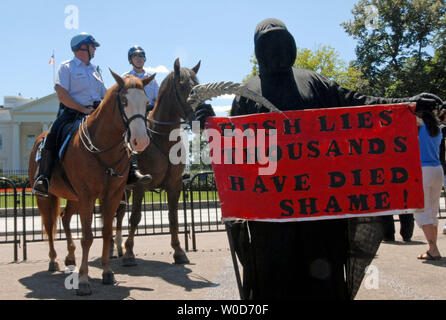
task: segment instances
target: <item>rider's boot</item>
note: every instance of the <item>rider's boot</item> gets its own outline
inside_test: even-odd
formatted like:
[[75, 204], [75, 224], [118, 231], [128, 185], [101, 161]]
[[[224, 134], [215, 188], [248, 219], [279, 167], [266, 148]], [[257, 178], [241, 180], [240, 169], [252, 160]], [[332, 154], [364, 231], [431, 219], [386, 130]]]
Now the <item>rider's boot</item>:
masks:
[[49, 191], [49, 183], [51, 176], [51, 170], [54, 162], [53, 153], [52, 151], [43, 148], [39, 166], [39, 171], [37, 179], [35, 181], [33, 188], [33, 193], [37, 196], [44, 197], [48, 197]]
[[152, 180], [152, 176], [149, 174], [143, 175], [139, 170], [136, 158], [135, 156], [131, 156], [130, 163], [131, 163], [130, 168], [130, 170], [127, 183], [129, 185], [136, 185], [134, 184], [145, 185], [150, 184]]

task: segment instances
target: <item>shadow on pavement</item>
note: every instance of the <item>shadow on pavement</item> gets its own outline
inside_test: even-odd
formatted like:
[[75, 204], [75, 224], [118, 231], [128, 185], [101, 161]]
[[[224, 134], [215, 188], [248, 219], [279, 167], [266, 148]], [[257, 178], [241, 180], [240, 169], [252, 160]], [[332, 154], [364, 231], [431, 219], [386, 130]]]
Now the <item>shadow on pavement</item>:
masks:
[[417, 241], [413, 240], [409, 242], [399, 241], [386, 241], [382, 243], [385, 244], [401, 246], [405, 246], [420, 245], [424, 245], [427, 243], [422, 241]]
[[65, 280], [67, 275], [62, 272], [51, 273], [47, 271], [42, 271], [25, 278], [19, 279], [19, 282], [32, 292], [26, 294], [25, 298], [40, 299], [76, 300], [95, 300], [114, 299], [119, 300], [124, 299], [130, 296], [130, 291], [133, 290], [154, 291], [150, 288], [132, 287], [126, 287], [119, 284], [112, 286], [104, 286], [101, 279], [90, 279], [90, 283], [92, 288], [92, 296], [82, 297], [77, 296], [75, 290], [69, 290], [65, 288]]
[[[121, 259], [115, 259], [111, 261], [111, 266], [115, 274], [116, 284], [112, 286], [102, 285], [102, 278], [90, 278], [90, 282], [92, 289], [92, 296], [82, 297], [77, 296], [75, 290], [69, 290], [65, 288], [65, 281], [68, 275], [61, 271], [53, 273], [46, 271], [41, 271], [27, 277], [19, 279], [20, 283], [27, 288], [30, 292], [25, 295], [26, 298], [37, 299], [88, 300], [101, 300], [105, 299], [120, 300], [130, 297], [131, 290], [138, 290], [152, 292], [155, 290], [148, 287], [144, 287], [144, 283], [149, 283], [151, 278], [159, 278], [168, 283], [177, 286], [183, 287], [185, 291], [191, 291], [195, 289], [220, 286], [198, 275], [190, 274], [193, 271], [183, 265], [170, 264], [165, 262], [136, 259], [138, 265], [134, 267], [123, 267], [121, 264]], [[132, 277], [139, 277], [146, 278], [146, 281], [141, 281], [142, 287], [131, 287], [125, 286], [125, 279], [119, 279], [126, 275]], [[101, 269], [101, 258], [89, 262], [89, 266]]]
[[[159, 261], [149, 260], [145, 260], [137, 258], [136, 259], [137, 266], [131, 267], [126, 267], [122, 266], [121, 258], [111, 260], [111, 265], [117, 281], [119, 282], [119, 275], [127, 275], [133, 277], [142, 277], [159, 278], [168, 283], [173, 285], [182, 287], [187, 291], [193, 291], [191, 290], [212, 287], [218, 287], [219, 285], [208, 280], [198, 275], [188, 275], [193, 271], [184, 265], [173, 264]], [[101, 259], [99, 258], [90, 262], [89, 265], [99, 268], [101, 268]]]

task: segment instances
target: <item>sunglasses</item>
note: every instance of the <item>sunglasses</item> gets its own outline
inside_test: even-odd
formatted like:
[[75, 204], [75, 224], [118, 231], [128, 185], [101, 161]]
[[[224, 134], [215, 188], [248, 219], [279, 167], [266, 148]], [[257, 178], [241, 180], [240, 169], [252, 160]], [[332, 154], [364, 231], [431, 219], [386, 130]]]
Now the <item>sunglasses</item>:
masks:
[[132, 58], [136, 58], [137, 57], [141, 58], [145, 58], [145, 55], [142, 53], [136, 53], [132, 55]]

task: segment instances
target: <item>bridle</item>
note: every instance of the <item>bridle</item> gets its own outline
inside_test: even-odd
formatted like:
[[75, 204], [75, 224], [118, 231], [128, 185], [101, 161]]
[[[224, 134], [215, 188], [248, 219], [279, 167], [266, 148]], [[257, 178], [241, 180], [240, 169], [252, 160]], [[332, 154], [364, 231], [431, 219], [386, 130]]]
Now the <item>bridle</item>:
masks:
[[119, 87], [117, 93], [117, 102], [118, 108], [120, 112], [124, 127], [125, 130], [124, 135], [126, 138], [127, 148], [133, 153], [135, 153], [131, 147], [130, 140], [131, 142], [131, 138], [130, 123], [135, 120], [139, 118], [143, 120], [147, 130], [147, 125], [145, 116], [142, 114], [136, 114], [128, 118], [124, 111], [124, 109], [128, 106], [128, 102], [126, 97], [122, 95], [121, 94], [121, 87]]
[[[187, 102], [186, 100], [182, 100], [177, 87], [176, 82], [177, 84], [177, 79], [175, 73], [173, 77], [174, 84], [174, 88], [175, 98], [178, 103], [181, 107], [182, 111], [189, 107], [190, 109], [190, 105]], [[161, 121], [153, 119], [147, 119], [148, 122], [156, 125], [169, 126], [178, 126], [184, 124], [189, 124], [190, 126], [190, 122], [186, 121], [181, 121], [171, 122]], [[167, 135], [171, 134], [169, 132], [165, 133], [157, 131], [156, 131], [148, 126], [147, 129], [149, 134], [154, 133], [152, 134], [163, 135]], [[186, 116], [186, 114], [183, 115]]]
[[108, 152], [114, 149], [125, 141], [124, 145], [120, 151], [121, 152], [127, 149], [133, 154], [137, 153], [131, 148], [130, 140], [131, 138], [130, 123], [136, 119], [141, 118], [147, 126], [144, 115], [140, 114], [136, 114], [128, 118], [124, 111], [128, 104], [127, 98], [121, 94], [122, 87], [119, 87], [117, 91], [117, 102], [115, 106], [117, 105], [120, 113], [124, 128], [124, 132], [121, 139], [115, 144], [108, 148], [102, 150], [98, 148], [93, 144], [92, 140], [88, 131], [87, 122], [90, 115], [83, 117], [79, 130], [79, 136], [82, 143], [86, 150], [95, 155], [95, 157], [102, 166], [106, 169], [106, 173], [114, 177], [123, 177], [119, 174], [116, 174], [113, 168], [119, 164], [125, 157], [125, 152], [123, 155], [116, 163], [111, 166], [106, 165], [99, 156], [99, 154]]

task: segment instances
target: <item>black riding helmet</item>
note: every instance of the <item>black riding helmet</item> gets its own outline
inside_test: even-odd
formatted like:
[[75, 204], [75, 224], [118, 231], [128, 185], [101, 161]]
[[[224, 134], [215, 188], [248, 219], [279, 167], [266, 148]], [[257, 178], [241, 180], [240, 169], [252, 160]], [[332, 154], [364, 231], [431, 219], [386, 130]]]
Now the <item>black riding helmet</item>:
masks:
[[132, 64], [132, 63], [131, 59], [133, 55], [139, 53], [143, 55], [144, 57], [144, 61], [146, 61], [146, 58], [144, 49], [141, 47], [136, 45], [129, 49], [128, 54], [128, 59], [130, 64]]

